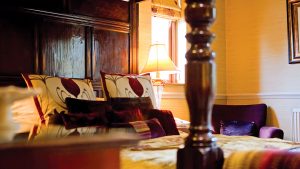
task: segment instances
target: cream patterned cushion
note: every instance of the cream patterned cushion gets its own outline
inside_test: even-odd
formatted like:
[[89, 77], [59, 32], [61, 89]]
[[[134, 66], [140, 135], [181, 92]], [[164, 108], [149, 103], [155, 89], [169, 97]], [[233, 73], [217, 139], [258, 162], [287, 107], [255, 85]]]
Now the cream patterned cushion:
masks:
[[129, 98], [142, 97], [150, 97], [154, 108], [157, 108], [151, 79], [150, 74], [137, 75], [135, 74], [116, 74], [106, 73], [101, 71], [101, 81], [105, 96], [105, 97], [108, 101], [110, 98], [131, 97]]
[[96, 97], [94, 93], [91, 81], [88, 79], [79, 80], [81, 79], [74, 79], [55, 77], [44, 75], [34, 75], [22, 74], [23, 77], [28, 87], [31, 88], [37, 89], [41, 91], [41, 93], [35, 97], [34, 96], [34, 100], [39, 118], [40, 116], [41, 123], [48, 124], [49, 116], [54, 114], [55, 109], [58, 113], [63, 111], [67, 112], [67, 107], [64, 100], [68, 97], [89, 100], [96, 100]]

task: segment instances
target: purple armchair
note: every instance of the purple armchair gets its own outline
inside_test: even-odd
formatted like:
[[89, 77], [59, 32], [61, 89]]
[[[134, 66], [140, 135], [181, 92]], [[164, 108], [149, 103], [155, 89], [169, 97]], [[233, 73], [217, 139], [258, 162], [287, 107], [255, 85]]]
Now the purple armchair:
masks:
[[236, 122], [242, 122], [241, 128], [249, 127], [249, 125], [245, 125], [244, 122], [251, 124], [255, 123], [255, 127], [258, 132], [255, 132], [253, 135], [257, 137], [264, 138], [280, 138], [282, 139], [284, 134], [282, 129], [277, 128], [275, 127], [265, 126], [267, 113], [267, 105], [265, 104], [255, 104], [251, 105], [215, 105], [213, 106], [212, 115], [212, 125], [214, 129], [214, 133], [219, 134], [221, 129], [223, 132], [225, 127], [220, 125], [226, 122], [229, 123], [233, 121], [237, 123], [237, 125], [232, 126], [232, 125], [227, 128], [230, 130], [242, 130], [244, 129], [239, 129], [239, 123]]

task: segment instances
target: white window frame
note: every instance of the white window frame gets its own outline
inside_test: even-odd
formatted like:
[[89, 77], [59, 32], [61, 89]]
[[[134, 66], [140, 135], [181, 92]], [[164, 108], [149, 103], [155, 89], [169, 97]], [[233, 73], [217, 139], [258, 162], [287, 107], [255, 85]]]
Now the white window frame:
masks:
[[[184, 76], [185, 74], [184, 69], [186, 61], [185, 57], [186, 49], [187, 51], [186, 45], [186, 41], [185, 37], [186, 31], [186, 24], [184, 20], [174, 20], [166, 18], [156, 16], [152, 16], [152, 45], [154, 43], [163, 43], [168, 42], [167, 46], [169, 55], [179, 70], [179, 72], [175, 74], [170, 75], [166, 79], [166, 75], [162, 75], [162, 77], [165, 77], [166, 83], [173, 84], [183, 84], [184, 82]], [[160, 37], [156, 38], [155, 36], [161, 36], [155, 28], [153, 28], [155, 25], [161, 28], [164, 27], [162, 23], [158, 24], [153, 23], [155, 20], [153, 19], [157, 19], [158, 23], [160, 19], [165, 20], [169, 20], [170, 24], [168, 32], [168, 40], [160, 40], [157, 42], [157, 39], [160, 39]]]

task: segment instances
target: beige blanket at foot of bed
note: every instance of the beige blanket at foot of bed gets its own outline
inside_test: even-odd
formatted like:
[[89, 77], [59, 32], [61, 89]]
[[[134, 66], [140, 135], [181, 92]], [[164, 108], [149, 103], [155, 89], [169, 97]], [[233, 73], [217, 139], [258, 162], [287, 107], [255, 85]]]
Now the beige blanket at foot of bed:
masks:
[[[122, 169], [145, 169], [149, 168], [154, 169], [176, 169], [176, 163], [177, 149], [181, 146], [183, 146], [184, 138], [188, 135], [181, 133], [181, 135], [167, 136], [153, 139], [145, 140], [141, 141], [137, 146], [130, 148], [123, 149], [121, 152], [121, 163]], [[253, 150], [257, 151], [262, 150], [281, 150], [288, 149], [300, 146], [300, 144], [275, 138], [271, 139], [264, 139], [248, 136], [234, 136], [214, 135], [218, 140], [217, 142], [218, 146], [222, 148], [226, 159], [225, 158], [225, 163], [230, 154], [237, 151], [246, 151]]]

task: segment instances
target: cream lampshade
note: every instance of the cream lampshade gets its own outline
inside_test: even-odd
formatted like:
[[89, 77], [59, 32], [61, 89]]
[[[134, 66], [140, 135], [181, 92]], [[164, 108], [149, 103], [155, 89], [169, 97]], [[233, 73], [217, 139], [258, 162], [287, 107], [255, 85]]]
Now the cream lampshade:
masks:
[[[156, 80], [160, 81], [160, 72], [176, 73], [177, 69], [175, 65], [172, 61], [170, 57], [168, 56], [166, 51], [165, 44], [152, 44], [150, 48], [148, 59], [144, 67], [141, 72], [141, 73], [154, 72], [156, 73], [156, 78], [155, 76], [154, 81]], [[163, 82], [162, 86], [164, 84]]]
[[144, 67], [141, 72], [142, 73], [154, 72], [156, 73], [156, 77], [152, 80], [155, 93], [156, 97], [157, 107], [160, 108], [161, 99], [163, 90], [163, 87], [165, 83], [160, 77], [160, 72], [176, 73], [177, 69], [175, 65], [167, 54], [165, 46], [165, 44], [160, 44], [156, 43], [158, 44], [152, 44], [150, 48], [148, 59]]

